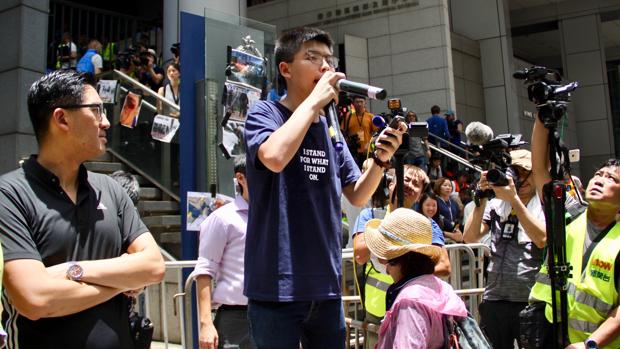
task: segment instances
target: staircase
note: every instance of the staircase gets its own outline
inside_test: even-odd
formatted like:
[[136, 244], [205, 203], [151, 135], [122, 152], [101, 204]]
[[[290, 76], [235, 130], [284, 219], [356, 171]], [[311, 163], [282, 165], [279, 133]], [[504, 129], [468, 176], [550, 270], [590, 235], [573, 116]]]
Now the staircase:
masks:
[[165, 194], [159, 189], [142, 176], [135, 173], [127, 166], [115, 160], [112, 154], [107, 151], [104, 155], [92, 161], [85, 163], [86, 168], [93, 172], [108, 174], [116, 171], [121, 170], [131, 173], [136, 177], [140, 185], [140, 200], [138, 204], [138, 210], [142, 220], [149, 229], [151, 233], [159, 245], [171, 254], [178, 259], [181, 255], [181, 220], [179, 207], [179, 203]]

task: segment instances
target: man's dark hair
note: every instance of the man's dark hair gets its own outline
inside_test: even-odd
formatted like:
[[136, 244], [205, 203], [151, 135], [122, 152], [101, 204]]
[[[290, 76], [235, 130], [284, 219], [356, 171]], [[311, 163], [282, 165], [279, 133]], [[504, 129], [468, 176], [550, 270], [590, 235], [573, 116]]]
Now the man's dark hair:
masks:
[[278, 82], [280, 87], [286, 87], [286, 82], [284, 78], [280, 73], [278, 67], [280, 62], [285, 62], [289, 63], [293, 61], [295, 55], [300, 49], [303, 43], [310, 41], [317, 41], [326, 45], [332, 50], [333, 41], [329, 33], [317, 28], [311, 27], [301, 27], [293, 29], [282, 34], [276, 43], [275, 50], [275, 60], [276, 68], [278, 71]]
[[437, 105], [433, 105], [431, 108], [431, 113], [434, 114], [439, 114], [441, 110], [439, 106]]
[[242, 154], [234, 157], [233, 163], [234, 165], [234, 174], [239, 173], [246, 174], [246, 156]]
[[28, 95], [27, 102], [29, 114], [35, 135], [38, 142], [41, 143], [48, 130], [50, 117], [53, 110], [59, 106], [64, 105], [81, 104], [85, 85], [92, 85], [92, 81], [86, 75], [70, 70], [57, 70], [42, 77], [31, 85]]
[[140, 198], [140, 186], [135, 176], [125, 171], [120, 170], [113, 173], [109, 175], [124, 188], [135, 206], [139, 202]]
[[420, 253], [414, 252], [409, 252], [387, 262], [393, 265], [401, 265], [401, 273], [404, 278], [409, 278], [434, 273], [435, 264], [429, 256]]
[[611, 158], [613, 159], [609, 159], [595, 170], [595, 172], [603, 168], [608, 167], [616, 167], [620, 168], [620, 159], [615, 159]]

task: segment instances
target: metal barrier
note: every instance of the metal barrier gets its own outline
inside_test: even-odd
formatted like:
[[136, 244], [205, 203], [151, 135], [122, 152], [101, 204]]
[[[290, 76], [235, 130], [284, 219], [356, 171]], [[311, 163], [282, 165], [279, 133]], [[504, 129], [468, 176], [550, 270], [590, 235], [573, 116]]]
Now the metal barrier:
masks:
[[[193, 279], [187, 279], [183, 284], [183, 270], [187, 268], [194, 268], [197, 261], [166, 261], [166, 276], [163, 281], [158, 284], [149, 286], [145, 294], [145, 307], [144, 312], [148, 318], [153, 319], [152, 309], [154, 288], [159, 286], [158, 299], [159, 321], [155, 321], [156, 327], [159, 322], [161, 333], [161, 339], [167, 349], [170, 342], [170, 326], [168, 315], [169, 298], [166, 284], [177, 282], [177, 291], [172, 297], [172, 304], [174, 315], [178, 317], [178, 326], [181, 344], [181, 348], [194, 348], [191, 315], [191, 296], [195, 289], [195, 283]], [[447, 281], [452, 285], [458, 295], [469, 298], [467, 302], [471, 315], [478, 319], [478, 305], [484, 292], [483, 267], [483, 261], [484, 255], [489, 249], [487, 245], [478, 243], [476, 244], [454, 244], [446, 245], [450, 258], [452, 271]], [[345, 311], [347, 332], [349, 347], [360, 348], [366, 331], [377, 333], [380, 326], [366, 323], [360, 320], [361, 300], [357, 288], [353, 282], [353, 293], [349, 292], [351, 278], [349, 272], [356, 269], [350, 268], [355, 262], [352, 248], [342, 249], [342, 279], [343, 293], [342, 300]], [[467, 257], [467, 263], [463, 263], [463, 256]], [[463, 279], [464, 275], [468, 275], [468, 279]], [[353, 304], [353, 311], [349, 308]]]

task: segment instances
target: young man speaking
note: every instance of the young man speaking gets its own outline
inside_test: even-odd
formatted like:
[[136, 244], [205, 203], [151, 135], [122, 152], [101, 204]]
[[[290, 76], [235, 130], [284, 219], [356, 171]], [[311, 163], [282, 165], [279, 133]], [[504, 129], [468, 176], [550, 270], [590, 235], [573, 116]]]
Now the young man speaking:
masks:
[[332, 52], [332, 40], [326, 32], [313, 28], [299, 28], [286, 33], [276, 43], [275, 58], [281, 81], [286, 84], [287, 94], [280, 102], [263, 101], [254, 106], [248, 116], [246, 124], [247, 175], [250, 192], [249, 216], [246, 241], [244, 294], [249, 298], [248, 314], [252, 335], [258, 348], [297, 348], [301, 340], [304, 348], [344, 348], [345, 328], [340, 289], [341, 267], [341, 215], [340, 198], [342, 193], [354, 205], [360, 206], [367, 202], [380, 181], [383, 170], [400, 144], [403, 131], [387, 128], [378, 138], [373, 156], [375, 160], [362, 176], [347, 147], [340, 152], [335, 150], [328, 132], [328, 122], [322, 114], [323, 108], [331, 101], [337, 99], [338, 90], [334, 87], [337, 81], [344, 78], [344, 74], [335, 72], [337, 61]]

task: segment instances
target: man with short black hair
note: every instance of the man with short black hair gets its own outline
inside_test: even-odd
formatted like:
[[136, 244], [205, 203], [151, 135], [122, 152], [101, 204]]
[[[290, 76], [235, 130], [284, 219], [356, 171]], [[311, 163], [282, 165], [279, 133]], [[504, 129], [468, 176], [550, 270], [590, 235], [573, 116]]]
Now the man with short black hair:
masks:
[[5, 261], [4, 268], [3, 319], [9, 334], [9, 348], [93, 348], [110, 349], [134, 347], [129, 325], [129, 299], [126, 295], [162, 280], [165, 268], [158, 246], [144, 224], [140, 220], [132, 202], [121, 186], [108, 176], [87, 171], [82, 163], [103, 154], [107, 144], [106, 131], [110, 126], [101, 99], [92, 85], [75, 71], [55, 71], [34, 82], [28, 96], [28, 109], [39, 146], [39, 154], [31, 156], [21, 168], [0, 177], [0, 229]]
[[[620, 207], [620, 159], [611, 159], [596, 170], [584, 193], [589, 206], [580, 205], [568, 194], [566, 208], [570, 221], [565, 230], [566, 242], [566, 259], [573, 268], [568, 280], [568, 340], [570, 349], [585, 348], [620, 348], [620, 325], [619, 302], [620, 278], [620, 225], [616, 220], [616, 215]], [[533, 175], [539, 195], [542, 195], [543, 186], [552, 180], [549, 171], [549, 131], [536, 116], [532, 137], [532, 155]], [[547, 321], [540, 326], [550, 326], [552, 319], [550, 279], [545, 261], [530, 294], [530, 303], [545, 302], [545, 313]]]
[[287, 94], [281, 101], [259, 101], [249, 112], [246, 123], [245, 136], [248, 161], [247, 174], [250, 193], [249, 213], [245, 252], [244, 293], [249, 299], [248, 316], [250, 320], [252, 335], [258, 348], [298, 348], [300, 340], [304, 348], [343, 348], [345, 341], [345, 327], [341, 296], [341, 261], [342, 228], [340, 199], [343, 194], [354, 206], [362, 206], [367, 202], [382, 178], [383, 170], [400, 144], [405, 125], [401, 124], [398, 129], [387, 128], [379, 135], [372, 161], [367, 171], [361, 175], [347, 147], [338, 152], [329, 136], [327, 119], [322, 115], [322, 109], [339, 95], [335, 83], [345, 75], [335, 72], [337, 61], [333, 54], [331, 36], [318, 28], [298, 28], [283, 34], [276, 43], [275, 60], [279, 74], [287, 89]]
[[[244, 154], [234, 158], [234, 174], [237, 184], [237, 194], [234, 200], [216, 210], [201, 224], [199, 254], [197, 265], [190, 276], [196, 278], [200, 321], [199, 344], [201, 349], [232, 348], [254, 348], [249, 332], [249, 323], [247, 317], [247, 299], [243, 294], [244, 255], [246, 230], [247, 226], [249, 193], [246, 177], [246, 158]], [[212, 305], [218, 309], [214, 321], [212, 319]], [[211, 285], [215, 280], [215, 288]]]
[[449, 142], [451, 137], [448, 128], [448, 124], [446, 120], [442, 117], [439, 114], [441, 110], [439, 106], [435, 105], [431, 107], [431, 117], [427, 119], [429, 133], [437, 137], [434, 137], [429, 137], [429, 141], [433, 144], [440, 147], [446, 147], [445, 143], [438, 140], [435, 138], [438, 137], [448, 142]]

